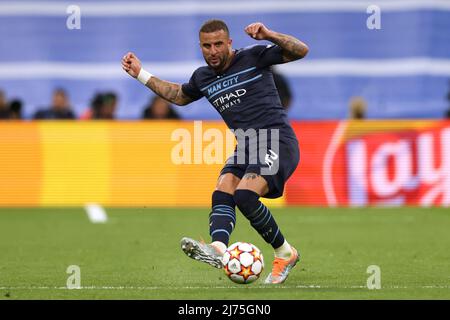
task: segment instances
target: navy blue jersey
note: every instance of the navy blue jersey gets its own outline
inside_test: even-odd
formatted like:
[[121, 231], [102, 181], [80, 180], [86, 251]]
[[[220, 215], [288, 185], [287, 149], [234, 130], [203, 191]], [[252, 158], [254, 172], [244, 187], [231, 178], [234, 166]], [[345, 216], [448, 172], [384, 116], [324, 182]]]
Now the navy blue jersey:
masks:
[[286, 112], [281, 103], [273, 78], [271, 70], [271, 65], [283, 63], [282, 49], [276, 45], [257, 45], [236, 50], [230, 66], [220, 75], [213, 69], [208, 66], [199, 67], [191, 77], [189, 83], [182, 84], [182, 89], [185, 94], [195, 101], [205, 96], [223, 118], [229, 128], [234, 130], [239, 129], [246, 130], [250, 128], [259, 129], [279, 128], [281, 133], [295, 136], [289, 124]]

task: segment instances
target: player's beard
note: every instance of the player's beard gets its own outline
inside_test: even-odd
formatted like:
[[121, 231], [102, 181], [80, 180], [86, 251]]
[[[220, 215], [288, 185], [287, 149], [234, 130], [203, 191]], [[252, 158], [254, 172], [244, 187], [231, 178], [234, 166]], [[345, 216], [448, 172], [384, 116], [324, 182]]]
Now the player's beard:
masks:
[[219, 60], [219, 63], [214, 65], [210, 63], [206, 58], [205, 61], [208, 65], [210, 67], [216, 71], [222, 71], [226, 64], [228, 60], [228, 55], [226, 52], [223, 56], [219, 56], [215, 58]]

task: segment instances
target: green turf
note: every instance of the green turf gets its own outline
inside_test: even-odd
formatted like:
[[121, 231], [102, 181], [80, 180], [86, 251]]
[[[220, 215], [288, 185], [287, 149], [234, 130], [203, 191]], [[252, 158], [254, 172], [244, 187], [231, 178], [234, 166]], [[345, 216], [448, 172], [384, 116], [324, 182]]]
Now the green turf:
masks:
[[[180, 249], [179, 240], [184, 236], [208, 239], [208, 209], [107, 209], [109, 222], [105, 224], [91, 224], [82, 208], [16, 209], [0, 209], [0, 299], [450, 299], [450, 209], [396, 208], [344, 209], [296, 208], [272, 210], [287, 239], [301, 251], [302, 259], [285, 284], [273, 287], [263, 285], [261, 279], [251, 285], [235, 285], [221, 271], [187, 258]], [[265, 256], [266, 266], [262, 278], [268, 274], [273, 257], [271, 248], [261, 240], [242, 215], [238, 213], [237, 227], [230, 241], [248, 241], [258, 246]], [[368, 276], [366, 270], [369, 265], [378, 265], [381, 269], [381, 290], [369, 290], [365, 287]], [[78, 265], [81, 269], [81, 289], [66, 290], [67, 272], [68, 265]]]

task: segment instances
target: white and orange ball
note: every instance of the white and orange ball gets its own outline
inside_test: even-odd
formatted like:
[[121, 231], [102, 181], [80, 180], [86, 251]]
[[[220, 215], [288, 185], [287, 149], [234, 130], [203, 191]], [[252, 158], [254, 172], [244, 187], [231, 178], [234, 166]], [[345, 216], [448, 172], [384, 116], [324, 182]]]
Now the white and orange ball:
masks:
[[229, 246], [223, 256], [223, 263], [225, 272], [229, 279], [236, 283], [243, 284], [248, 284], [253, 282], [259, 278], [264, 268], [264, 262], [262, 253], [256, 246], [250, 243], [240, 242], [236, 242]]

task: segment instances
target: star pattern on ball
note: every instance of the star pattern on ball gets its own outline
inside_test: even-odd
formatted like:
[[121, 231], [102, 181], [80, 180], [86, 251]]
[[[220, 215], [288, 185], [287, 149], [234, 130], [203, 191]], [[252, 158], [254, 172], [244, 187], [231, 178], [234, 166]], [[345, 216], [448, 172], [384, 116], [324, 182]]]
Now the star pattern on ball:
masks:
[[243, 242], [236, 242], [227, 248], [223, 258], [224, 270], [228, 278], [235, 283], [244, 284], [248, 284], [257, 280], [260, 276], [263, 269], [263, 256], [259, 249], [251, 243]]
[[232, 274], [232, 273], [229, 269], [228, 265], [227, 264], [224, 268], [225, 271], [228, 276]]
[[241, 252], [237, 247], [231, 251], [230, 252], [231, 258], [235, 258], [239, 259], [239, 254], [240, 256]]
[[253, 249], [251, 252], [251, 253], [255, 259], [260, 260], [261, 260], [261, 255], [259, 251], [254, 248]]
[[249, 276], [253, 275], [253, 273], [251, 269], [251, 266], [247, 267], [243, 267], [242, 265], [241, 272], [237, 273], [242, 276], [243, 276], [243, 277], [246, 281], [249, 277]]

